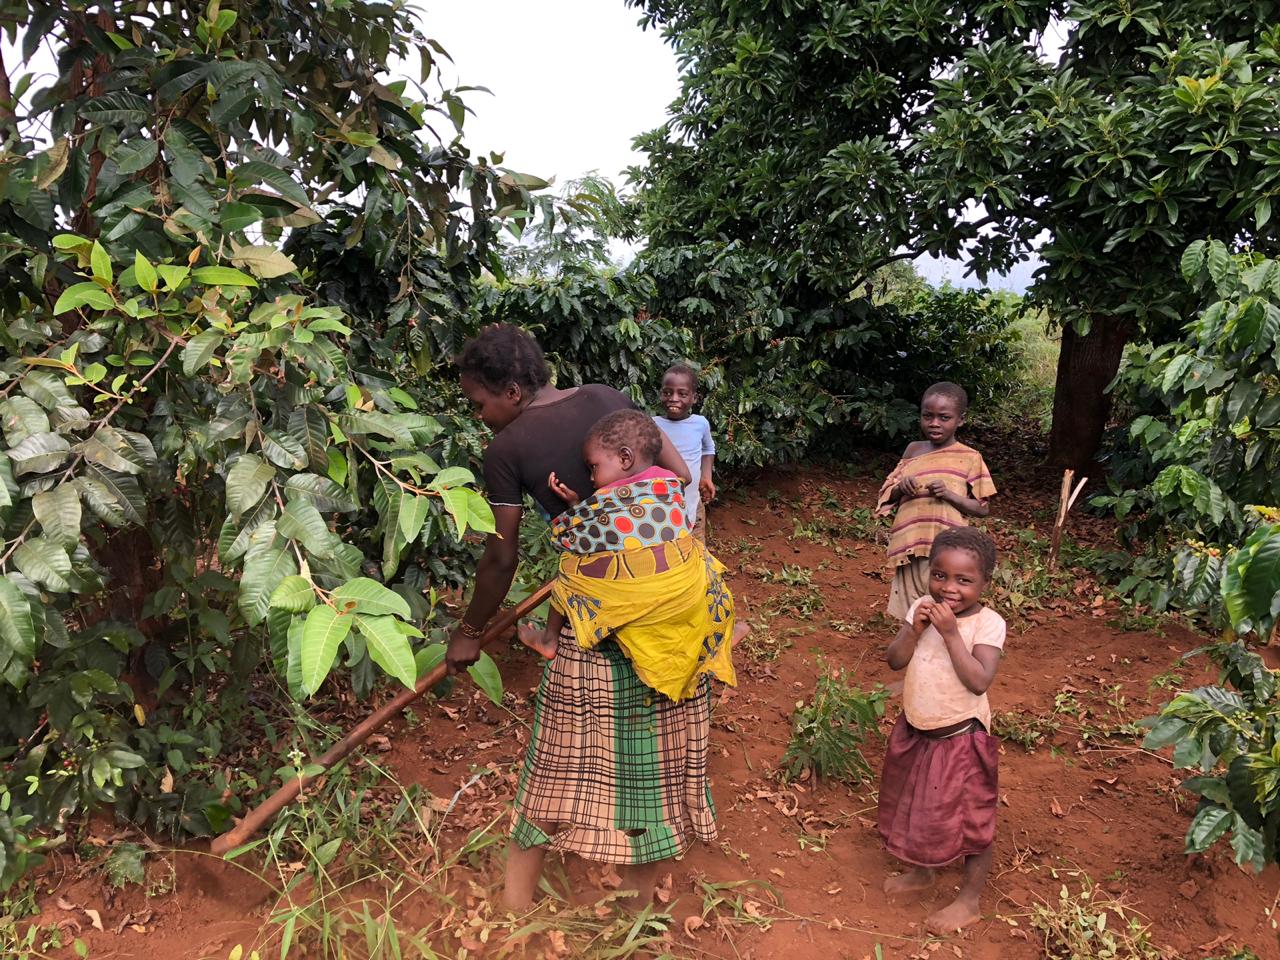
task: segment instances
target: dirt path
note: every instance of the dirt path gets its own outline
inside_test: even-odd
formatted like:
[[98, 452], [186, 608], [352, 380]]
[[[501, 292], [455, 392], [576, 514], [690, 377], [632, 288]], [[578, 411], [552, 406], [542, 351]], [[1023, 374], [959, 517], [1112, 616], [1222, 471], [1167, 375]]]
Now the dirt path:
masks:
[[[1200, 638], [1174, 625], [1136, 624], [1085, 579], [1065, 595], [1034, 597], [1035, 556], [1028, 552], [1001, 590], [1019, 594], [1024, 614], [1014, 618], [992, 701], [1004, 733], [998, 850], [983, 922], [963, 937], [932, 943], [923, 933], [922, 918], [949, 898], [958, 877], [948, 873], [932, 896], [910, 905], [887, 902], [880, 885], [894, 864], [881, 850], [874, 828], [874, 783], [855, 788], [825, 783], [781, 784], [776, 773], [797, 701], [811, 697], [820, 657], [863, 687], [896, 681], [880, 659], [894, 627], [885, 619], [880, 545], [849, 533], [866, 533], [863, 516], [847, 512], [872, 500], [874, 479], [805, 470], [749, 487], [712, 515], [712, 546], [732, 570], [735, 593], [760, 628], [737, 653], [741, 686], [721, 692], [714, 712], [713, 787], [721, 815], [721, 842], [696, 849], [676, 866], [662, 894], [672, 915], [670, 951], [678, 956], [784, 958], [966, 957], [1017, 960], [1045, 955], [1027, 920], [1033, 904], [1079, 890], [1085, 875], [1152, 925], [1152, 941], [1173, 955], [1199, 960], [1247, 945], [1261, 958], [1280, 958], [1280, 947], [1268, 916], [1280, 885], [1275, 869], [1256, 879], [1240, 872], [1221, 851], [1190, 861], [1180, 851], [1192, 808], [1167, 760], [1138, 750], [1131, 736], [1116, 735], [1171, 695], [1167, 687], [1212, 681], [1202, 661], [1173, 666]], [[233, 944], [272, 941], [265, 955], [279, 956], [279, 926], [266, 923], [277, 895], [247, 873], [193, 853], [175, 854], [177, 894], [150, 898], [129, 890], [107, 904], [101, 876], [66, 881], [46, 899], [46, 917], [75, 916], [94, 958], [226, 957]], [[454, 850], [508, 803], [526, 731], [527, 701], [507, 713], [461, 691], [421, 711], [425, 723], [396, 733], [384, 760], [404, 784], [417, 783], [445, 800], [465, 788], [446, 816], [440, 846]], [[408, 891], [396, 905], [399, 930], [430, 929], [441, 957], [499, 953], [480, 944], [486, 890], [498, 869], [489, 849], [450, 874], [451, 902]], [[1004, 545], [1049, 512], [1044, 499], [1018, 492], [1000, 502], [1005, 521], [991, 525]], [[537, 664], [521, 650], [500, 656], [508, 690], [525, 700], [536, 684]], [[558, 938], [538, 935], [528, 941], [532, 956], [568, 956], [573, 951]], [[571, 863], [567, 876], [582, 888], [610, 884], [612, 876]], [[111, 918], [106, 934], [92, 930], [83, 906]], [[112, 934], [115, 920], [145, 911], [146, 919]], [[866, 752], [877, 771], [883, 745], [873, 742]], [[899, 709], [894, 698], [884, 729]]]

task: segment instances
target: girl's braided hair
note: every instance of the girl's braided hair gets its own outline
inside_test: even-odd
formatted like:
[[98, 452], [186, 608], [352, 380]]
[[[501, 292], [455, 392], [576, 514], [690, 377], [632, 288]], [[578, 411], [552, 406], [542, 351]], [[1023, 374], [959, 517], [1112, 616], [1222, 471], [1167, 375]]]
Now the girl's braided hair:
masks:
[[587, 441], [597, 443], [606, 450], [616, 454], [623, 447], [629, 447], [638, 458], [646, 460], [651, 464], [656, 462], [661, 453], [663, 445], [662, 434], [650, 416], [638, 410], [624, 409], [608, 414], [596, 422], [587, 435]]
[[549, 382], [550, 372], [542, 350], [535, 338], [521, 328], [508, 324], [493, 324], [481, 330], [479, 334], [465, 343], [456, 363], [461, 373], [470, 377], [492, 392], [501, 394], [512, 382], [526, 392], [534, 393]]
[[939, 554], [948, 549], [959, 549], [968, 551], [976, 556], [985, 578], [989, 580], [993, 574], [997, 559], [996, 545], [989, 535], [971, 527], [957, 527], [947, 529], [939, 533], [934, 540], [930, 550], [929, 558], [932, 562]]

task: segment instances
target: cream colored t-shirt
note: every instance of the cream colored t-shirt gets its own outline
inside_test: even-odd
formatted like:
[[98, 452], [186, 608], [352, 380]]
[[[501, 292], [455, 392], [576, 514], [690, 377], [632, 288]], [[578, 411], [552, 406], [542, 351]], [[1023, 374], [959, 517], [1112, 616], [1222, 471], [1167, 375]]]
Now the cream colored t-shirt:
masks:
[[[907, 665], [903, 690], [904, 711], [910, 724], [920, 730], [938, 729], [969, 719], [978, 719], [990, 733], [991, 727], [991, 712], [986, 694], [975, 695], [965, 687], [954, 668], [944, 640], [936, 628], [929, 624], [921, 635], [912, 658]], [[975, 645], [984, 644], [1003, 650], [1007, 628], [1002, 617], [989, 607], [984, 607], [975, 614], [957, 618], [958, 631], [970, 653]], [[920, 603], [927, 599], [927, 595], [912, 603], [907, 619], [910, 624]]]

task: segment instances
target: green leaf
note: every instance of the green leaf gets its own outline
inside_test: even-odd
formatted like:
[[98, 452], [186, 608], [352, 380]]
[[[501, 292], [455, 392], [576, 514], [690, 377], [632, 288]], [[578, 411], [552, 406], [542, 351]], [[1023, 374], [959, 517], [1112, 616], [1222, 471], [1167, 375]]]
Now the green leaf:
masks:
[[293, 260], [276, 248], [268, 245], [255, 245], [251, 246], [233, 246], [231, 261], [248, 270], [256, 276], [263, 279], [271, 279], [295, 272], [297, 268]]
[[312, 583], [302, 576], [292, 575], [282, 580], [270, 596], [269, 606], [297, 613], [305, 613], [315, 606], [316, 596]]
[[411, 689], [416, 681], [416, 668], [413, 654], [407, 638], [398, 630], [391, 616], [356, 616], [356, 623], [360, 632], [365, 638], [370, 656], [382, 670]]
[[146, 513], [146, 502], [136, 478], [130, 475], [117, 473], [94, 465], [88, 465], [83, 475], [74, 481], [93, 511], [103, 520], [113, 525], [123, 525], [127, 523], [143, 524]]
[[228, 474], [226, 482], [226, 495], [228, 508], [232, 517], [237, 518], [261, 500], [269, 484], [275, 475], [275, 469], [253, 454], [244, 454], [236, 462]]
[[150, 457], [140, 453], [123, 432], [109, 426], [99, 427], [96, 432], [79, 446], [79, 452], [89, 461], [120, 473], [135, 474], [142, 474], [150, 463], [155, 463], [154, 450], [150, 450]]
[[430, 508], [428, 499], [422, 496], [412, 495], [405, 495], [401, 497], [398, 518], [399, 531], [406, 544], [412, 543], [416, 540], [429, 513]]
[[1205, 851], [1224, 834], [1232, 820], [1232, 813], [1227, 809], [1214, 803], [1208, 803], [1201, 807], [1193, 819], [1187, 831], [1185, 848], [1187, 853], [1197, 853]]
[[3, 429], [6, 442], [10, 447], [15, 446], [34, 434], [50, 432], [50, 422], [46, 413], [36, 402], [25, 396], [11, 396], [0, 403], [0, 425]]
[[221, 207], [219, 221], [223, 229], [228, 232], [239, 232], [263, 219], [262, 211], [250, 204], [239, 202], [234, 202]]
[[332, 557], [334, 543], [338, 538], [330, 531], [326, 522], [313, 503], [307, 500], [299, 498], [290, 501], [276, 523], [276, 531], [280, 536], [299, 541], [312, 556], [323, 558]]
[[353, 512], [357, 507], [347, 494], [346, 490], [327, 477], [308, 473], [291, 475], [286, 482], [286, 489], [291, 499], [297, 495], [310, 500], [322, 511]]
[[446, 645], [442, 643], [434, 643], [418, 650], [415, 656], [416, 678], [420, 679], [444, 661], [447, 651]]
[[21, 476], [28, 473], [44, 473], [62, 465], [68, 458], [71, 447], [66, 438], [51, 432], [32, 434], [7, 452], [8, 457], [12, 464], [15, 476]]
[[308, 465], [308, 456], [301, 443], [289, 434], [266, 432], [262, 438], [264, 452], [273, 464], [287, 470], [304, 470]]
[[0, 637], [13, 655], [17, 655], [25, 662], [29, 662], [34, 657], [37, 641], [32, 613], [28, 598], [8, 577], [0, 576]]
[[328, 421], [326, 415], [318, 408], [309, 404], [294, 409], [290, 414], [288, 426], [289, 434], [301, 444], [305, 450], [309, 467], [313, 470], [328, 472], [330, 463], [330, 455]]
[[33, 512], [47, 538], [54, 542], [67, 547], [73, 546], [79, 542], [81, 531], [81, 508], [79, 492], [71, 483], [63, 483], [52, 490], [36, 494], [32, 499]]
[[158, 288], [159, 279], [156, 271], [150, 262], [139, 250], [135, 253], [134, 278], [141, 289], [150, 292], [155, 292]]
[[448, 467], [441, 471], [434, 477], [429, 485], [429, 489], [440, 491], [445, 489], [474, 483], [475, 477], [470, 470], [460, 467]]
[[31, 581], [43, 584], [53, 591], [64, 592], [71, 590], [69, 578], [72, 574], [71, 561], [66, 549], [43, 537], [38, 537], [24, 541], [16, 550], [12, 558], [19, 571]]
[[252, 550], [247, 556], [241, 577], [238, 595], [238, 606], [250, 626], [256, 626], [265, 618], [270, 606], [270, 598], [284, 579], [298, 572], [292, 551], [272, 545], [256, 551]]
[[307, 695], [312, 695], [318, 690], [331, 669], [339, 647], [351, 628], [354, 617], [340, 614], [327, 604], [313, 608], [308, 614], [303, 631], [300, 657], [302, 688]]
[[55, 317], [70, 310], [88, 307], [100, 311], [110, 310], [115, 304], [110, 294], [95, 282], [81, 282], [72, 285], [63, 291], [56, 302], [53, 310]]
[[93, 276], [108, 287], [114, 282], [114, 274], [110, 256], [99, 242], [94, 240], [91, 250], [91, 267]]
[[1257, 620], [1269, 616], [1275, 599], [1280, 592], [1280, 535], [1268, 537], [1258, 544], [1243, 574], [1242, 587], [1252, 619]]
[[381, 584], [369, 578], [360, 577], [342, 585], [332, 592], [331, 598], [336, 607], [341, 611], [371, 616], [383, 616], [390, 615], [408, 619], [411, 615], [410, 607], [403, 597]]
[[468, 668], [468, 673], [476, 684], [495, 705], [501, 705], [503, 686], [500, 673], [495, 663], [487, 653], [481, 652], [479, 660]]
[[159, 145], [155, 140], [142, 140], [126, 144], [121, 144], [111, 155], [111, 159], [115, 161], [119, 173], [126, 176], [138, 173], [151, 165], [158, 155]]
[[234, 268], [218, 266], [208, 266], [195, 269], [191, 273], [191, 278], [195, 281], [209, 286], [256, 287], [258, 282], [248, 275]]
[[191, 377], [206, 365], [212, 358], [224, 339], [224, 332], [214, 329], [208, 329], [191, 338], [184, 347], [181, 356], [184, 376]]
[[441, 491], [440, 496], [447, 512], [453, 522], [455, 536], [460, 540], [469, 528], [486, 533], [493, 533], [496, 529], [492, 510], [486, 500], [475, 491], [464, 487], [456, 487]]

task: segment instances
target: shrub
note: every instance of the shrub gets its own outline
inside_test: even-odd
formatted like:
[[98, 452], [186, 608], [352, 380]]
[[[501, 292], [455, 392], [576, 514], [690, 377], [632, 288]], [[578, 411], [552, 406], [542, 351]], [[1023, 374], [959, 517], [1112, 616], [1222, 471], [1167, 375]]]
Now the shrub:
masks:
[[848, 685], [844, 669], [833, 672], [821, 661], [812, 702], [799, 702], [792, 719], [792, 734], [782, 761], [783, 773], [786, 778], [795, 779], [810, 771], [817, 777], [837, 780], [857, 785], [874, 779], [874, 773], [862, 750], [868, 736], [879, 735], [878, 723], [884, 712], [889, 693], [879, 684], [869, 692]]

